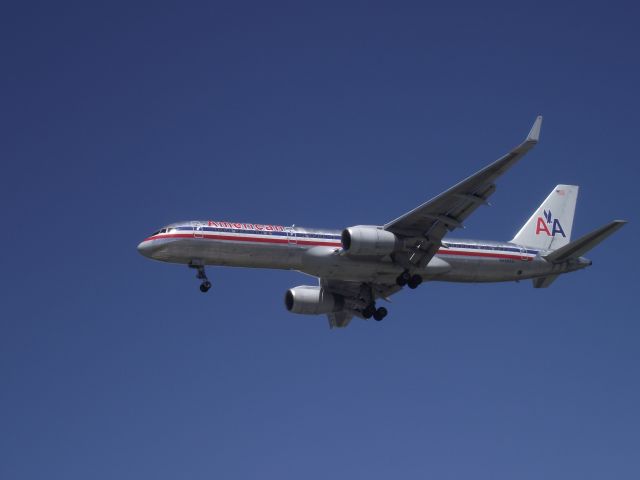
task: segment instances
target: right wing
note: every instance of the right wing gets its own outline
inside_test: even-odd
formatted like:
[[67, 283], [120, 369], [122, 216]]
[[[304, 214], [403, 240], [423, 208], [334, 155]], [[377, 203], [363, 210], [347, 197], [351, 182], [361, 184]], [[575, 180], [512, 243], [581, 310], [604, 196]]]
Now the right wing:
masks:
[[542, 117], [538, 115], [525, 141], [507, 154], [429, 201], [417, 207], [385, 225], [384, 229], [404, 238], [413, 238], [417, 239], [413, 247], [404, 261], [407, 267], [412, 266], [424, 267], [435, 254], [440, 246], [442, 238], [449, 232], [462, 227], [463, 221], [473, 213], [480, 205], [488, 204], [488, 199], [494, 192], [496, 188], [494, 182], [536, 145], [539, 139]]
[[345, 309], [339, 312], [327, 314], [330, 328], [337, 327], [341, 328], [346, 327], [354, 316], [362, 317], [360, 310], [377, 299], [380, 298], [387, 300], [392, 295], [401, 290], [403, 288], [394, 283], [385, 284], [381, 283], [368, 283], [328, 279], [321, 278], [319, 281], [321, 287], [327, 291], [345, 298]]

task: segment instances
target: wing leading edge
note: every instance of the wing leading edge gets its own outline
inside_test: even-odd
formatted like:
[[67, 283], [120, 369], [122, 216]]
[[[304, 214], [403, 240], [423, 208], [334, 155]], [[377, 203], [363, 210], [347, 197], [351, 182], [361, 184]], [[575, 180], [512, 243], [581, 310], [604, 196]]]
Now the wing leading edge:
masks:
[[455, 229], [463, 227], [463, 223], [479, 206], [488, 204], [488, 199], [494, 192], [496, 188], [494, 182], [523, 157], [530, 150], [538, 143], [542, 121], [542, 116], [538, 116], [524, 142], [499, 159], [432, 199], [388, 223], [383, 228], [401, 237], [417, 239], [413, 250], [404, 261], [414, 265], [425, 266], [437, 251], [444, 236]]

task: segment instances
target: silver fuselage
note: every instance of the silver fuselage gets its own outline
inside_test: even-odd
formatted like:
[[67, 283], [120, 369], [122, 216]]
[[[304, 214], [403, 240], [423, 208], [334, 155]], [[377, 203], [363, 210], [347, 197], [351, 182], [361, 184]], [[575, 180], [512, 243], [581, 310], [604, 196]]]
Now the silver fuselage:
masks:
[[[152, 259], [173, 263], [197, 265], [208, 265], [293, 270], [328, 279], [367, 282], [392, 282], [405, 269], [389, 257], [367, 257], [348, 255], [341, 249], [340, 230], [309, 229], [300, 227], [205, 221], [189, 221], [172, 224], [142, 241], [138, 247], [139, 252]], [[542, 257], [547, 252], [504, 242], [450, 239], [445, 239], [437, 253], [425, 268], [413, 268], [412, 272], [420, 275], [426, 280], [457, 282], [492, 282], [515, 281], [578, 270], [592, 264], [584, 257], [561, 265], [549, 263]]]

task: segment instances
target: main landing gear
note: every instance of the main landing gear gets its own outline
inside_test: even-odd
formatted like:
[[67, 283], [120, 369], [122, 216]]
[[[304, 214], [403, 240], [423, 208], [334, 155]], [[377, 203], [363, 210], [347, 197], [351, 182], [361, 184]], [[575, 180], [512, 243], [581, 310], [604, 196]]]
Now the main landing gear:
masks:
[[418, 287], [423, 281], [422, 276], [415, 274], [411, 275], [409, 271], [405, 271], [397, 277], [396, 281], [397, 285], [402, 286], [400, 287], [407, 285], [409, 288], [414, 289]]
[[362, 314], [365, 319], [368, 319], [372, 317], [377, 321], [381, 321], [387, 316], [388, 312], [386, 308], [382, 307], [376, 308], [375, 303], [369, 305], [363, 309]]
[[210, 289], [212, 285], [210, 281], [209, 281], [205, 272], [205, 269], [203, 265], [199, 265], [189, 264], [189, 267], [197, 270], [196, 278], [202, 280], [202, 282], [199, 287], [201, 292], [206, 293]]

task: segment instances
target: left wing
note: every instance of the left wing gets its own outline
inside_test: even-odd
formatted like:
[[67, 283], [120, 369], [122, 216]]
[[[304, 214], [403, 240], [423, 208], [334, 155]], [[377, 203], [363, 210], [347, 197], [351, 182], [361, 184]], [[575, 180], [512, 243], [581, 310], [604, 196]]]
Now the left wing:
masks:
[[[417, 266], [424, 267], [437, 252], [446, 233], [462, 226], [462, 222], [481, 205], [488, 204], [488, 199], [496, 189], [494, 182], [529, 151], [539, 140], [542, 117], [538, 115], [525, 141], [507, 154], [451, 188], [425, 203], [387, 224], [383, 228], [407, 240], [408, 251], [393, 254], [394, 260], [408, 268]], [[361, 310], [379, 298], [386, 299], [403, 288], [394, 283], [385, 284], [352, 282], [338, 280], [320, 279], [320, 286], [329, 292], [345, 297], [345, 309], [339, 312], [328, 314], [329, 327], [346, 327], [354, 316], [362, 317]]]
[[481, 205], [488, 204], [488, 199], [496, 189], [494, 182], [536, 145], [539, 139], [542, 117], [538, 115], [525, 141], [507, 154], [439, 195], [387, 224], [383, 228], [401, 237], [415, 239], [413, 246], [404, 256], [396, 254], [395, 260], [407, 267], [414, 266], [424, 267], [435, 254], [440, 246], [442, 238], [450, 231], [462, 227], [463, 221]]
[[321, 278], [319, 281], [321, 287], [331, 293], [339, 295], [345, 298], [345, 309], [335, 313], [327, 314], [330, 328], [337, 327], [341, 328], [346, 327], [354, 316], [363, 318], [360, 312], [365, 306], [374, 302], [378, 298], [386, 299], [403, 288], [394, 283], [385, 284], [379, 283], [368, 283], [354, 282]]

